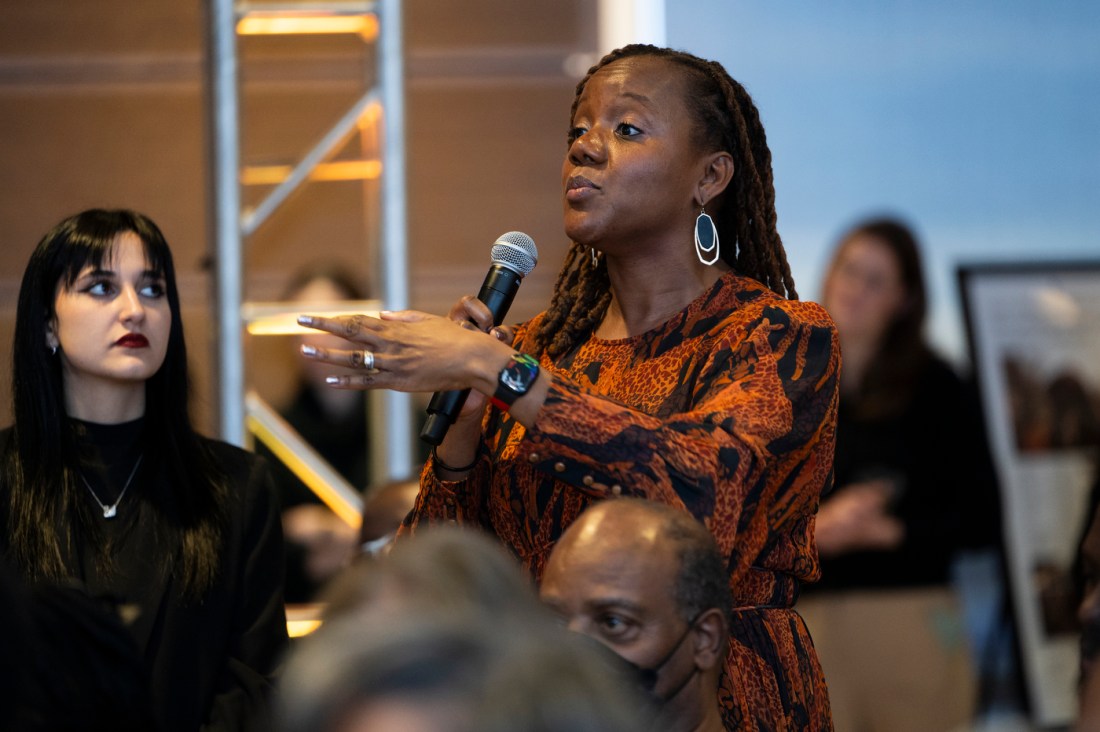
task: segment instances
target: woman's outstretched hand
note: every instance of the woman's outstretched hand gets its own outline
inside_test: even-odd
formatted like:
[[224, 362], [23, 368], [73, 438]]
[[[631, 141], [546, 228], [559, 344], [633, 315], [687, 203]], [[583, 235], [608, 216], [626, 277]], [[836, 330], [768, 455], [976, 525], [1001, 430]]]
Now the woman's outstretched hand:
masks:
[[380, 312], [379, 317], [360, 315], [330, 317], [310, 315], [299, 315], [299, 324], [335, 335], [347, 341], [347, 348], [337, 349], [303, 345], [302, 352], [305, 358], [354, 369], [354, 374], [328, 377], [327, 382], [337, 389], [390, 389], [406, 392], [428, 392], [473, 389], [463, 409], [463, 415], [482, 412], [489, 393], [495, 389], [496, 375], [510, 356], [513, 332], [507, 326], [493, 326], [491, 314], [483, 303], [470, 295], [457, 301], [446, 318], [412, 310]]

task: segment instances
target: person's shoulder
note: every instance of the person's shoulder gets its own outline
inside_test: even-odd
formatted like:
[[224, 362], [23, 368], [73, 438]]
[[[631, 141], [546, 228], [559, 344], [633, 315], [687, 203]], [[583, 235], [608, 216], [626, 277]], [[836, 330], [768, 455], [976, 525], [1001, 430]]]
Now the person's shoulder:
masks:
[[208, 454], [217, 465], [225, 479], [233, 505], [243, 507], [246, 513], [251, 512], [258, 503], [266, 504], [277, 500], [274, 494], [274, 487], [271, 483], [270, 459], [222, 440], [205, 436], [199, 436]]
[[935, 350], [926, 348], [919, 368], [914, 375], [912, 404], [917, 410], [934, 414], [948, 408], [957, 416], [961, 414], [973, 414], [980, 409], [976, 385], [966, 378], [960, 368]]
[[541, 311], [525, 321], [518, 323], [515, 327], [516, 332], [536, 332], [547, 315], [547, 311]]
[[746, 316], [756, 319], [768, 319], [771, 323], [798, 326], [819, 327], [835, 331], [835, 325], [831, 317], [821, 305], [813, 301], [790, 299], [782, 296], [755, 279], [730, 273], [723, 277], [722, 296], [731, 307], [731, 316], [739, 313], [742, 318]]
[[246, 477], [258, 469], [266, 469], [270, 466], [267, 458], [254, 452], [232, 444], [220, 439], [200, 435], [199, 439], [204, 448], [223, 471], [231, 478]]
[[513, 333], [514, 337], [513, 344], [521, 350], [527, 350], [533, 346], [528, 342], [538, 332], [542, 322], [546, 316], [546, 312], [544, 311], [523, 322], [513, 326]]
[[251, 451], [218, 438], [200, 435], [199, 439], [203, 446], [213, 454], [218, 457], [223, 457], [228, 460], [248, 462], [257, 459], [263, 459], [258, 455]]
[[823, 328], [835, 331], [836, 327], [831, 317], [822, 305], [813, 301], [778, 298], [775, 304], [770, 306], [783, 312], [787, 315], [791, 322], [811, 327]]

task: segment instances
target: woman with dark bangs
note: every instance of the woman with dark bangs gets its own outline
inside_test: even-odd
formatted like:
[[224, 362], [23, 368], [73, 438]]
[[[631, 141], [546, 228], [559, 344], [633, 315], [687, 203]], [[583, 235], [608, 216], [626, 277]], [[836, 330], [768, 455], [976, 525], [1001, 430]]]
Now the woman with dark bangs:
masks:
[[[163, 730], [266, 730], [268, 695], [276, 665], [287, 643], [282, 583], [281, 531], [267, 463], [242, 449], [198, 435], [189, 418], [187, 357], [171, 251], [155, 222], [133, 211], [94, 209], [66, 218], [43, 238], [30, 258], [20, 290], [13, 350], [13, 425], [0, 433], [0, 537], [2, 552], [33, 583], [78, 584], [93, 599], [118, 611], [147, 665], [153, 707]], [[64, 683], [65, 668], [58, 668], [58, 683]]]

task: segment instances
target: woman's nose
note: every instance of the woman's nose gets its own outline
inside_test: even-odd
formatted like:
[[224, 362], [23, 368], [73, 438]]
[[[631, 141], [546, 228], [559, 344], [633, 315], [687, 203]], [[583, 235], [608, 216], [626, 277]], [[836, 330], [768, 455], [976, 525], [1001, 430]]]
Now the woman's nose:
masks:
[[133, 287], [125, 287], [122, 293], [122, 318], [127, 321], [132, 320], [141, 320], [144, 316], [144, 305], [138, 292]]
[[588, 164], [600, 162], [604, 157], [605, 149], [601, 139], [590, 129], [575, 139], [570, 146], [569, 153], [570, 161], [575, 164]]

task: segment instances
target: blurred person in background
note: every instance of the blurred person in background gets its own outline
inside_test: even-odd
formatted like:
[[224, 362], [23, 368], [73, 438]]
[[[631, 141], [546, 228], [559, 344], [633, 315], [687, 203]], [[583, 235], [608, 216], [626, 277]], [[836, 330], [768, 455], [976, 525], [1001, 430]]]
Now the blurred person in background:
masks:
[[390, 481], [376, 487], [369, 489], [364, 501], [358, 538], [360, 552], [370, 554], [388, 551], [402, 522], [413, 508], [419, 489], [419, 481], [414, 479]]
[[[350, 559], [357, 546], [357, 530], [339, 517], [304, 483], [260, 442], [256, 452], [269, 458], [281, 503], [281, 513], [286, 551], [286, 599], [291, 603], [311, 602], [322, 585]], [[331, 389], [323, 381], [333, 370], [299, 358], [294, 361], [299, 369], [291, 401], [279, 410], [280, 414], [319, 455], [357, 491], [364, 493], [369, 483], [368, 407], [365, 394]], [[302, 268], [293, 276], [282, 299], [287, 302], [320, 305], [364, 299], [367, 293], [350, 274], [351, 268], [342, 263], [327, 261]], [[294, 339], [294, 350], [305, 344], [330, 348], [340, 339], [321, 333], [310, 333]]]
[[963, 549], [999, 545], [1000, 508], [975, 391], [927, 343], [923, 332], [927, 306], [919, 245], [908, 224], [889, 217], [861, 221], [841, 237], [826, 273], [822, 302], [837, 325], [842, 348], [841, 391], [834, 465], [836, 487], [824, 496], [816, 518], [816, 538], [822, 566], [821, 582], [805, 587], [798, 606], [807, 622], [827, 678], [836, 728], [848, 732], [890, 732], [948, 730], [970, 723], [975, 712], [977, 674], [952, 577], [952, 563]]

